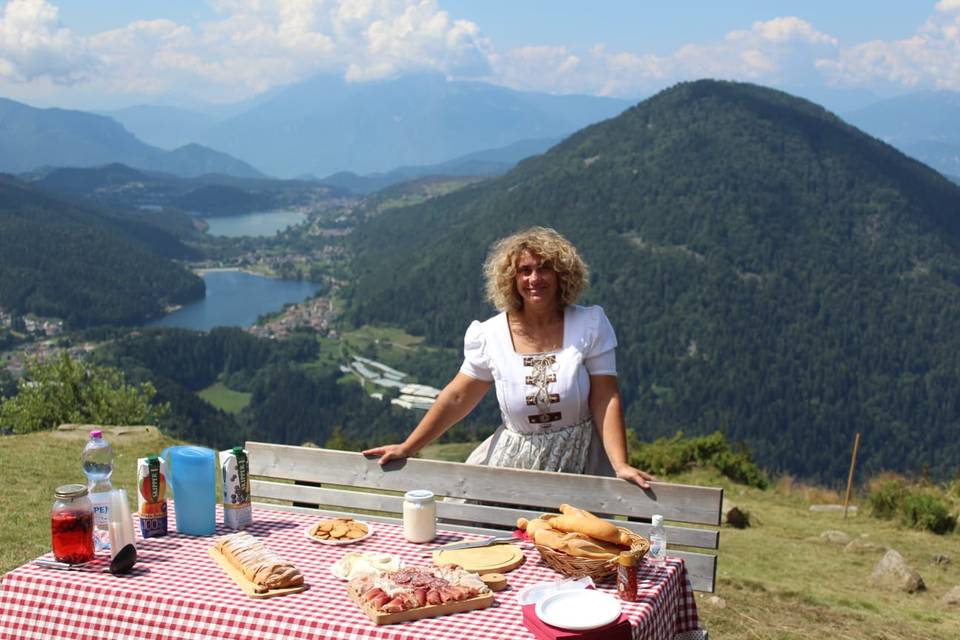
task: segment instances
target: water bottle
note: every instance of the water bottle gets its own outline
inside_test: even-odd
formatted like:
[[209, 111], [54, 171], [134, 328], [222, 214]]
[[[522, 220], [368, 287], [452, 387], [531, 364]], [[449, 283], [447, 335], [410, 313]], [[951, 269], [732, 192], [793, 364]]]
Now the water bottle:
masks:
[[90, 439], [86, 444], [82, 453], [82, 464], [84, 472], [88, 478], [89, 496], [93, 506], [94, 520], [94, 530], [93, 534], [95, 550], [99, 552], [109, 552], [110, 548], [109, 521], [109, 514], [112, 486], [110, 479], [113, 468], [113, 451], [111, 446], [103, 437], [102, 430], [92, 430], [90, 434]]
[[652, 565], [663, 565], [666, 559], [667, 543], [666, 533], [664, 528], [662, 515], [653, 515], [652, 520], [652, 527], [649, 538], [650, 542], [650, 549], [647, 556]]

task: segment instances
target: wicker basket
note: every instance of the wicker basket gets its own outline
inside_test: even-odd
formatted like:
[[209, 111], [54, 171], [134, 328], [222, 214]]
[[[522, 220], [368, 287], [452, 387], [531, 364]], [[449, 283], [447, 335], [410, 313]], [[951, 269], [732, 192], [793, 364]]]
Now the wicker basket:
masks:
[[[589, 576], [597, 582], [601, 582], [616, 575], [618, 562], [616, 558], [606, 560], [585, 558], [571, 555], [542, 545], [535, 545], [545, 563], [552, 568], [563, 575], [574, 578]], [[624, 532], [631, 538], [630, 551], [636, 558], [638, 565], [649, 550], [650, 545], [647, 539], [627, 529], [620, 527], [620, 531]]]

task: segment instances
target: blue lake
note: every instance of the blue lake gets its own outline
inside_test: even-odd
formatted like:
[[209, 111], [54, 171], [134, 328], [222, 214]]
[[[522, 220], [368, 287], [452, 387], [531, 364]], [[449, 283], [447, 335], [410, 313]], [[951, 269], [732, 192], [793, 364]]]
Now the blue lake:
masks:
[[[306, 214], [295, 211], [278, 210], [278, 211], [259, 212], [230, 216], [204, 217], [209, 226], [207, 233], [211, 235], [231, 237], [272, 237], [276, 232], [301, 223], [307, 219]], [[197, 216], [203, 217], [202, 213]]]
[[267, 313], [280, 311], [285, 304], [301, 302], [312, 296], [320, 288], [320, 284], [303, 281], [269, 278], [237, 271], [210, 271], [203, 274], [206, 287], [206, 295], [204, 299], [187, 305], [147, 325], [153, 327], [175, 327], [206, 331], [218, 326], [234, 326], [247, 327], [253, 325], [258, 317]]

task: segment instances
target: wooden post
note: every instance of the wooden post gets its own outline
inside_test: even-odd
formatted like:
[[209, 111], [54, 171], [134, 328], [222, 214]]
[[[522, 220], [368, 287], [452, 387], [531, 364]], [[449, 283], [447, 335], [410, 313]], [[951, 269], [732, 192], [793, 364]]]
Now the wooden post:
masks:
[[843, 508], [844, 520], [847, 516], [848, 506], [852, 489], [853, 478], [854, 476], [858, 451], [860, 443], [860, 433], [857, 431], [855, 438], [850, 467], [848, 476], [848, 480], [844, 500]]

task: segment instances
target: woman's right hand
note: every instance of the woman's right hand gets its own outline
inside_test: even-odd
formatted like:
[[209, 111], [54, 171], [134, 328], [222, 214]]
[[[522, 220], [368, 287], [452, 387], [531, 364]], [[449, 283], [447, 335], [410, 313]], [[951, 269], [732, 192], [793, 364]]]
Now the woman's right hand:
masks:
[[391, 444], [369, 449], [362, 451], [362, 455], [370, 457], [375, 456], [380, 456], [379, 464], [383, 465], [394, 459], [401, 459], [409, 457], [411, 454], [403, 444]]

